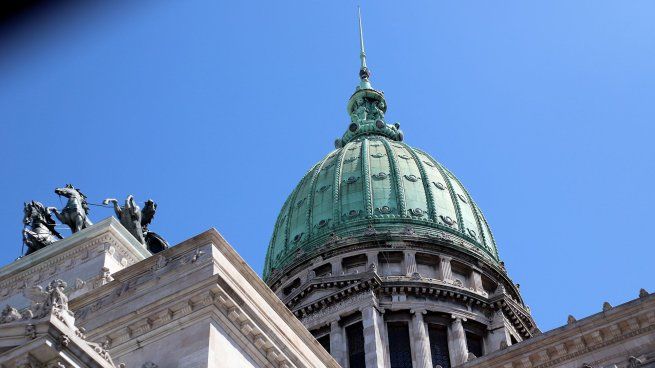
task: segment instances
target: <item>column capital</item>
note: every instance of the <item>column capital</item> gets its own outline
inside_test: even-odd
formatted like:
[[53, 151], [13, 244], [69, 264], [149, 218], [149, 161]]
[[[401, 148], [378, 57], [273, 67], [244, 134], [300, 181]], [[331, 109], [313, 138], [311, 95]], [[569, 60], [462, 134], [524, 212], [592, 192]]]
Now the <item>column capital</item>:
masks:
[[427, 310], [424, 308], [413, 308], [415, 309], [410, 309], [410, 313], [413, 314], [419, 315], [423, 315], [427, 314]]
[[363, 313], [364, 312], [368, 310], [370, 309], [368, 308], [376, 308], [372, 305], [363, 305], [365, 306], [360, 306], [358, 309], [358, 311]]
[[451, 314], [451, 318], [453, 321], [453, 323], [458, 322], [463, 322], [467, 321], [467, 318], [463, 316], [455, 314]]
[[326, 324], [331, 326], [332, 328], [336, 323], [337, 327], [340, 320], [340, 317], [338, 316], [329, 320], [328, 320]]
[[439, 259], [442, 261], [447, 260], [447, 261], [451, 261], [453, 258], [453, 257], [446, 255], [439, 255]]

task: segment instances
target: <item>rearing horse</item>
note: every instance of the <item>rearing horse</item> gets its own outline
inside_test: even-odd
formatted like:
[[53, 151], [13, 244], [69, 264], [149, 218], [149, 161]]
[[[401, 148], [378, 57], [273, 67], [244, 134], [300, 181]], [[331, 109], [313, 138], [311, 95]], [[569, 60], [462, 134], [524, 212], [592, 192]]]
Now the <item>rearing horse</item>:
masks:
[[62, 238], [55, 228], [56, 224], [44, 206], [39, 202], [34, 201], [24, 204], [24, 219], [23, 240], [28, 249], [25, 256], [47, 246]]
[[62, 223], [70, 227], [72, 232], [75, 233], [83, 229], [92, 225], [92, 223], [88, 217], [89, 208], [86, 200], [86, 196], [78, 189], [73, 187], [70, 183], [64, 187], [55, 189], [55, 193], [68, 198], [68, 202], [62, 210], [61, 213], [54, 207], [48, 207], [48, 211], [52, 211], [59, 220]]

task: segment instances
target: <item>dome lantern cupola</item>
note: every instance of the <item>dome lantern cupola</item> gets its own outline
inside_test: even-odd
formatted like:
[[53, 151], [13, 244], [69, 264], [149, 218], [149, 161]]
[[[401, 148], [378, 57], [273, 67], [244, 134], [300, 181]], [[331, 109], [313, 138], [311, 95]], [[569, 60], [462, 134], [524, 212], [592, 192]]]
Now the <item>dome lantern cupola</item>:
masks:
[[360, 82], [347, 104], [347, 112], [351, 119], [350, 123], [347, 130], [341, 138], [335, 141], [335, 147], [339, 148], [358, 137], [366, 135], [381, 135], [395, 141], [403, 141], [403, 134], [398, 123], [392, 125], [386, 123], [385, 114], [387, 110], [387, 104], [382, 91], [375, 90], [372, 86], [370, 80], [371, 73], [367, 66], [361, 19], [361, 14], [359, 14], [360, 57], [361, 63], [359, 74]]

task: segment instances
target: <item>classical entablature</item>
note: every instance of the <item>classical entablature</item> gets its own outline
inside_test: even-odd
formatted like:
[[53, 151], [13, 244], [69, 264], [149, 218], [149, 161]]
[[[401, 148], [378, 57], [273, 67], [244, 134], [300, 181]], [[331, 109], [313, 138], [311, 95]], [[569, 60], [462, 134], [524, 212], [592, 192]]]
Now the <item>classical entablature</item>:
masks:
[[0, 367], [9, 368], [39, 368], [43, 367], [54, 368], [79, 367], [100, 368], [117, 368], [106, 349], [98, 344], [88, 341], [83, 329], [78, 328], [75, 324], [75, 319], [68, 307], [68, 301], [63, 291], [67, 284], [61, 280], [53, 280], [44, 290], [40, 287], [35, 287], [36, 291], [30, 293], [33, 300], [30, 307], [20, 311], [7, 304], [0, 315]]
[[604, 311], [577, 321], [571, 317], [568, 324], [558, 328], [536, 336], [515, 346], [508, 347], [467, 363], [461, 368], [527, 368], [568, 367], [593, 368], [612, 367], [616, 368], [633, 367], [648, 367], [655, 366], [655, 294], [649, 294], [642, 290], [639, 298], [616, 307], [606, 306]]
[[25, 307], [29, 302], [23, 295], [24, 290], [29, 287], [40, 284], [46, 284], [55, 279], [61, 279], [67, 282], [72, 298], [94, 289], [109, 281], [112, 273], [134, 264], [150, 256], [150, 252], [141, 244], [114, 218], [109, 218], [27, 256], [23, 257], [0, 269], [0, 304], [10, 304], [16, 307]]
[[[99, 354], [110, 355], [117, 367], [167, 367], [192, 365], [199, 367], [247, 366], [288, 368], [297, 367], [339, 367], [334, 360], [215, 230], [210, 230], [152, 256], [142, 245], [131, 238], [117, 236], [125, 230], [113, 218], [84, 229], [72, 236], [22, 258], [18, 268], [15, 263], [0, 270], [0, 274], [10, 280], [44, 272], [43, 261], [56, 268], [54, 275], [67, 281], [61, 288], [70, 299], [68, 315], [75, 320], [77, 337], [87, 342], [85, 346]], [[12, 335], [20, 332], [22, 340], [17, 340], [0, 352], [0, 363], [32, 342], [25, 340], [24, 316], [29, 309], [28, 290], [35, 285], [26, 282], [27, 286], [8, 294], [2, 303], [19, 302], [8, 312]], [[62, 363], [66, 367], [96, 367], [90, 363], [77, 364]], [[48, 252], [56, 254], [57, 263], [41, 255]], [[79, 288], [76, 279], [82, 279], [84, 287]], [[61, 268], [61, 263], [75, 265]], [[56, 343], [59, 335], [53, 332]], [[68, 259], [59, 254], [71, 255]]]

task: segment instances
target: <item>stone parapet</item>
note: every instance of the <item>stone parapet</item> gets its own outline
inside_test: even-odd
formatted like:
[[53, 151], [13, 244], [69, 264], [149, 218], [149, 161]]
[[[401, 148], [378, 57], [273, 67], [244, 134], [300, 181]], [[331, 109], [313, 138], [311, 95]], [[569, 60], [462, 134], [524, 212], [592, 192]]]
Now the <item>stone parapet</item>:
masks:
[[655, 295], [642, 294], [639, 298], [616, 307], [611, 307], [599, 313], [580, 320], [571, 319], [566, 325], [536, 336], [524, 341], [470, 361], [460, 367], [465, 368], [530, 368], [563, 367], [645, 367], [655, 363], [655, 323]]
[[123, 363], [128, 367], [139, 367], [148, 362], [164, 367], [221, 367], [225, 366], [298, 367], [339, 367], [338, 363], [331, 357], [216, 231], [212, 229], [113, 275], [114, 280], [91, 292], [70, 302], [81, 325], [87, 329], [90, 338], [107, 346], [116, 362]]
[[150, 252], [141, 244], [114, 218], [110, 217], [83, 230], [29, 255], [23, 257], [0, 269], [0, 305], [10, 304], [17, 308], [27, 307], [30, 303], [23, 295], [25, 289], [40, 284], [46, 284], [55, 279], [65, 280], [69, 286], [67, 292], [74, 298], [96, 288], [109, 281], [114, 273], [124, 268], [134, 264], [150, 256]]

